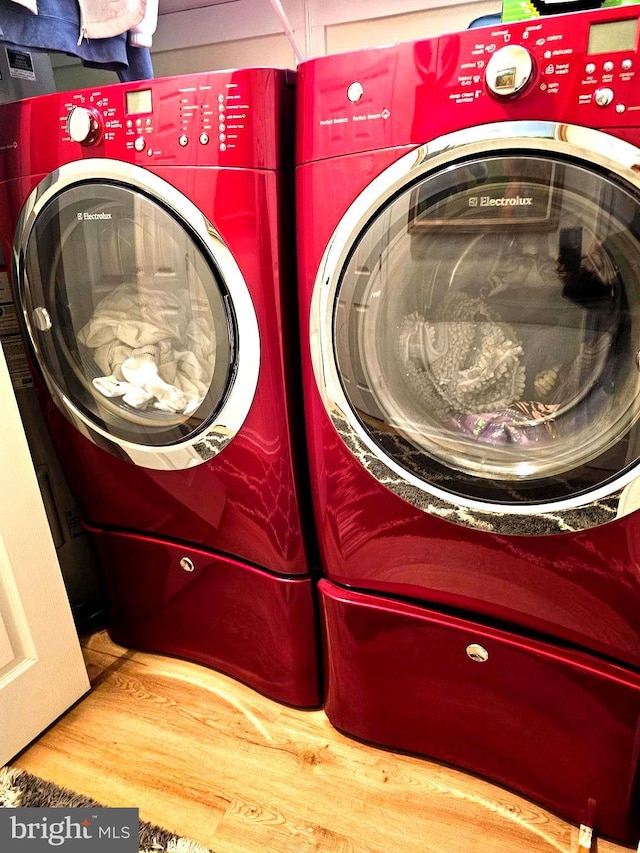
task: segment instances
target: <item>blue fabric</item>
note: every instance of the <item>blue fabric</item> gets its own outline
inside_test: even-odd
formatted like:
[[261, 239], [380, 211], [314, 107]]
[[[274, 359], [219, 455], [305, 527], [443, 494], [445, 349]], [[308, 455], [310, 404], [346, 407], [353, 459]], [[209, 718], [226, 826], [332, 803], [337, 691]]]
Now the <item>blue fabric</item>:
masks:
[[8, 0], [0, 0], [0, 41], [10, 42], [21, 47], [66, 53], [79, 57], [86, 66], [116, 71], [122, 80], [146, 79], [153, 76], [149, 48], [136, 48], [128, 46], [127, 33], [103, 39], [82, 39], [78, 45], [80, 33], [80, 14], [76, 0], [38, 0], [38, 15], [33, 14], [23, 7]]
[[126, 52], [127, 52], [128, 66], [126, 69], [118, 70], [118, 76], [121, 82], [128, 82], [138, 80], [150, 79], [154, 77], [151, 53], [148, 47], [139, 47], [130, 45], [127, 39]]
[[474, 28], [478, 28], [486, 26], [499, 26], [502, 21], [502, 17], [500, 13], [490, 14], [480, 16], [474, 19], [469, 23], [467, 28], [471, 29]]

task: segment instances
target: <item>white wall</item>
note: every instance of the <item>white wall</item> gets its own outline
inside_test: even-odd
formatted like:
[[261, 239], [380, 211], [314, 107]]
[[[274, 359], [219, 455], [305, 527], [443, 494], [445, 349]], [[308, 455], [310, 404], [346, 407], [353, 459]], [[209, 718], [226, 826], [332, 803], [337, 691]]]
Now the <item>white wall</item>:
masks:
[[[299, 59], [441, 34], [465, 28], [471, 20], [481, 15], [501, 11], [501, 0], [369, 0], [365, 3], [357, 3], [352, 0], [281, 0], [281, 6], [292, 31], [292, 38], [288, 38], [281, 18], [278, 13], [278, 0], [231, 0], [203, 6], [206, 0], [187, 0], [183, 3], [170, 3], [168, 8], [181, 10], [162, 13], [163, 1], [152, 49], [155, 76], [247, 66], [264, 65], [295, 68]], [[55, 55], [53, 61], [57, 87], [61, 90], [117, 81], [115, 73], [86, 69], [74, 58]], [[191, 3], [196, 7], [183, 9]]]

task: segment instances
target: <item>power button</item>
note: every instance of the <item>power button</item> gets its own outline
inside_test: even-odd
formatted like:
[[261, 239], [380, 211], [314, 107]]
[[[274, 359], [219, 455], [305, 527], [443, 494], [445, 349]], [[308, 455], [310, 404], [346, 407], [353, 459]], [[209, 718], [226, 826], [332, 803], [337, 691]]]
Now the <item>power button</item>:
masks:
[[614, 93], [612, 89], [607, 87], [603, 87], [596, 90], [594, 95], [594, 99], [597, 105], [601, 107], [605, 107], [611, 104], [614, 97]]

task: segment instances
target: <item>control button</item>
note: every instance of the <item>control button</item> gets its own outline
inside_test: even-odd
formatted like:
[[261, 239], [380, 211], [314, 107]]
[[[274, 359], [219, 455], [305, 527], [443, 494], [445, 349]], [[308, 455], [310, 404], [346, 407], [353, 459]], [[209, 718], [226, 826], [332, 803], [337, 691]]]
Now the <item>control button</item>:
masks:
[[145, 139], [141, 137], [137, 137], [134, 142], [134, 147], [136, 151], [141, 152], [143, 151], [146, 145]]
[[90, 145], [94, 143], [99, 139], [101, 128], [101, 116], [95, 109], [79, 106], [74, 106], [67, 115], [66, 126], [67, 132], [72, 140], [83, 145]]
[[491, 56], [485, 71], [485, 78], [486, 84], [491, 93], [501, 98], [514, 96], [523, 91], [533, 76], [533, 62], [530, 54], [524, 47], [517, 45], [508, 45], [498, 50]]
[[611, 104], [613, 100], [614, 96], [613, 90], [607, 87], [603, 87], [596, 90], [594, 97], [596, 104], [601, 107], [605, 107]]
[[347, 90], [347, 96], [350, 102], [355, 103], [359, 101], [362, 97], [364, 93], [364, 89], [361, 83], [356, 81], [356, 82], [351, 83]]
[[590, 62], [585, 67], [585, 71], [587, 74], [591, 74], [595, 73], [596, 69], [596, 65], [594, 63]]
[[200, 135], [199, 140], [200, 144], [204, 145], [208, 144], [209, 140], [209, 136], [207, 132], [202, 132]]
[[219, 146], [219, 150], [222, 151], [226, 151], [227, 148], [226, 143], [221, 143]]
[[630, 70], [633, 66], [633, 61], [630, 59], [624, 59], [621, 64], [622, 70], [626, 71]]
[[616, 105], [615, 109], [616, 113], [621, 114], [625, 112], [627, 107], [623, 104], [616, 104]]
[[604, 62], [603, 67], [604, 71], [608, 73], [612, 72], [614, 69], [614, 63], [611, 61], [608, 61]]
[[225, 133], [220, 133], [219, 136], [219, 141], [221, 142], [225, 142], [227, 137]]
[[186, 135], [182, 134], [179, 138], [179, 145], [182, 147], [186, 147], [188, 144], [188, 138]]

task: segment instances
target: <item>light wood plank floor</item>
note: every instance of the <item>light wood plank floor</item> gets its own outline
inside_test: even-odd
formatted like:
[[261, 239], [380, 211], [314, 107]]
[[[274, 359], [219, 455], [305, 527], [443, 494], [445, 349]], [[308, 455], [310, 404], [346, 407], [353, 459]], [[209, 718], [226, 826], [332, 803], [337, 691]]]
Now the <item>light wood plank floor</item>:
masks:
[[[113, 806], [138, 807], [142, 818], [197, 840], [218, 853], [508, 853], [577, 853], [578, 828], [498, 787], [436, 763], [363, 745], [334, 731], [321, 710], [301, 711], [279, 705], [225, 676], [196, 665], [157, 655], [128, 651], [112, 643], [103, 631], [82, 639], [84, 652], [93, 690], [14, 761], [16, 766]], [[593, 846], [597, 853], [620, 853], [629, 849], [600, 840]]]

